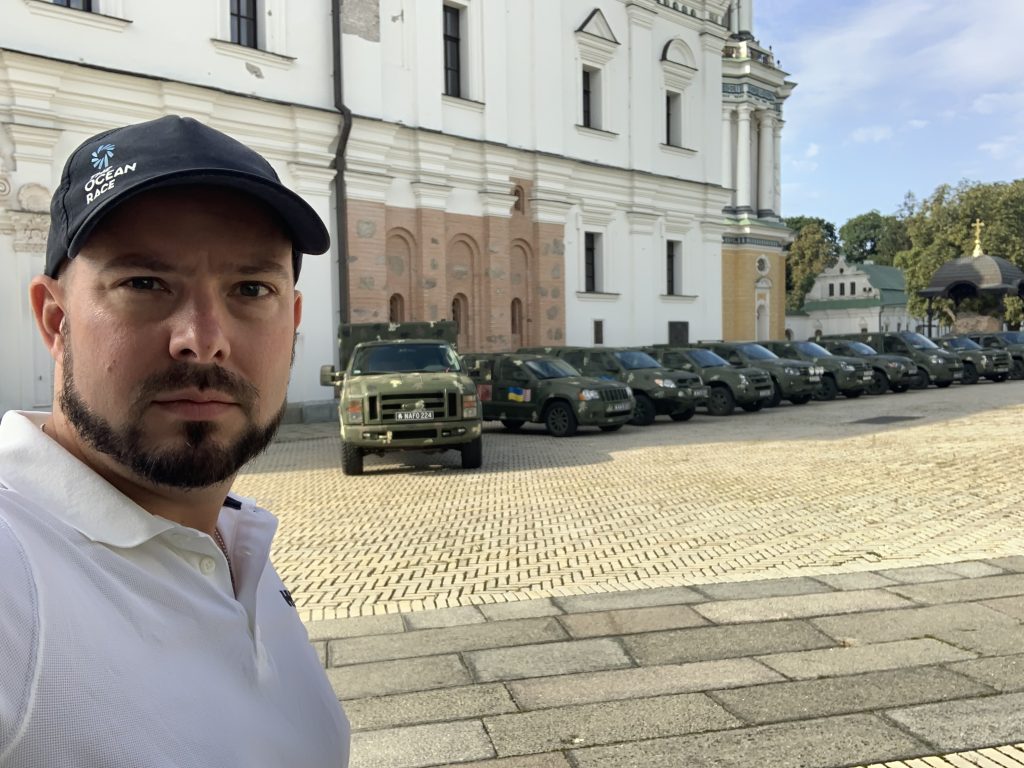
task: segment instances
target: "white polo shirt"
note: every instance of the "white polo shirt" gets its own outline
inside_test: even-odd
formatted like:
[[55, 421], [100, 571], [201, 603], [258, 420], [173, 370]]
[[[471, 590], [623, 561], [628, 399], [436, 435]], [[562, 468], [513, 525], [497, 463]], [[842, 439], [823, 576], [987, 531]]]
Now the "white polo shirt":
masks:
[[246, 500], [231, 498], [220, 511], [219, 526], [230, 553], [239, 595], [234, 596], [225, 557], [210, 536], [147, 513], [40, 431], [46, 414], [7, 412], [0, 423], [0, 768], [84, 767], [93, 768], [245, 767], [343, 768], [347, 763], [349, 727], [288, 595], [268, 558], [277, 519]]

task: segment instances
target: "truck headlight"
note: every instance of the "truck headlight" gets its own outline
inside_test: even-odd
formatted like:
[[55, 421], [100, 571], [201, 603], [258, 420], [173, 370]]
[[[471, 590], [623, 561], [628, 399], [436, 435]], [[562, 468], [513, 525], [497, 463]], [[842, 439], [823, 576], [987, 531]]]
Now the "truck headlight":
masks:
[[901, 368], [901, 364], [896, 361], [884, 361], [884, 366], [891, 369], [896, 369]]
[[628, 396], [633, 398], [633, 391], [631, 387], [627, 385], [625, 388]]
[[983, 367], [990, 367], [993, 363], [992, 359], [987, 355], [982, 355], [981, 361]]
[[940, 365], [944, 362], [943, 358], [937, 355], [931, 355], [929, 359], [932, 364]]
[[587, 401], [596, 400], [600, 399], [600, 395], [598, 391], [590, 389], [584, 389], [579, 392], [578, 397], [579, 401]]
[[[799, 369], [791, 367], [784, 367], [783, 371], [786, 375], [795, 376], [799, 375], [800, 372]], [[812, 373], [814, 372], [813, 366], [809, 372]]]
[[749, 383], [749, 379], [743, 374], [738, 374], [738, 384], [741, 386], [747, 386]]
[[476, 394], [464, 394], [462, 402], [463, 418], [476, 418], [478, 415], [478, 400]]
[[845, 372], [852, 372], [856, 370], [855, 366], [846, 362], [840, 362], [840, 368]]
[[362, 403], [361, 399], [349, 399], [346, 410], [347, 423], [352, 424], [363, 424], [363, 419]]
[[676, 384], [673, 380], [669, 379], [659, 379], [655, 378], [654, 382], [657, 386], [668, 389], [676, 389]]

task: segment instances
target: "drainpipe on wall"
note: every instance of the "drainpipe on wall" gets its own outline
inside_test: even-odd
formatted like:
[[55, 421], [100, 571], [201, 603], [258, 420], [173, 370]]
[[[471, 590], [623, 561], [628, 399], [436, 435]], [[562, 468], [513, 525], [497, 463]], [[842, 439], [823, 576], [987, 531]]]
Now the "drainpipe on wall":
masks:
[[338, 256], [338, 283], [340, 324], [348, 323], [350, 319], [348, 248], [347, 207], [347, 194], [345, 178], [345, 153], [351, 129], [351, 112], [344, 103], [343, 64], [342, 59], [342, 0], [331, 0], [332, 23], [332, 38], [334, 97], [334, 105], [341, 115], [342, 126], [335, 156], [336, 177], [335, 181], [336, 197], [335, 217], [336, 221]]

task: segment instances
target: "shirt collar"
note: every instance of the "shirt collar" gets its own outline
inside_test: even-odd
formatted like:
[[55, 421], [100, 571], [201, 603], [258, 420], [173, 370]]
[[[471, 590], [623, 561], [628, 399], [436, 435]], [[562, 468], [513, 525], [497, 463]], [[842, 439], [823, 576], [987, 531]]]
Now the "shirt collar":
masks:
[[0, 419], [0, 483], [41, 506], [51, 514], [77, 530], [91, 540], [121, 548], [135, 547], [169, 530], [183, 526], [150, 513], [123, 494], [93, 470], [43, 433], [41, 427], [50, 414], [44, 413], [9, 411]]

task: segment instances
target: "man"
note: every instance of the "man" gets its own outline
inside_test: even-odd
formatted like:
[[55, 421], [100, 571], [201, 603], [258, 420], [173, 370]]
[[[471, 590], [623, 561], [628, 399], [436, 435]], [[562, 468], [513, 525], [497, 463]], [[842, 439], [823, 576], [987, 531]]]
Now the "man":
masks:
[[302, 300], [295, 288], [303, 253], [324, 253], [330, 237], [314, 210], [283, 185], [264, 158], [234, 140], [191, 119], [172, 116], [94, 136], [71, 154], [52, 202], [45, 274], [31, 281], [30, 300], [40, 333], [56, 364], [53, 414], [8, 412], [0, 423], [0, 768], [67, 766], [155, 768], [166, 766], [282, 766], [338, 768], [347, 764], [348, 726], [286, 590], [268, 560], [276, 518], [228, 491], [240, 468], [268, 445], [281, 421]]

